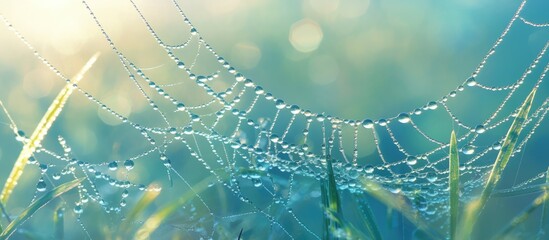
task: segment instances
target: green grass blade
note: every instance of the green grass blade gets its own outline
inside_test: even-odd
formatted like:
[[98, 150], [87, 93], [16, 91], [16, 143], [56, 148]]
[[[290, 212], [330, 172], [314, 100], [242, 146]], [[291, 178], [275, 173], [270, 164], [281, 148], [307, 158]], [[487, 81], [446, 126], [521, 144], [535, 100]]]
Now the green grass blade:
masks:
[[330, 220], [327, 215], [326, 211], [329, 209], [328, 196], [328, 192], [325, 180], [321, 180], [321, 187], [320, 185], [321, 191], [321, 196], [323, 211], [324, 211], [323, 218], [323, 235], [322, 239], [325, 240], [329, 239], [331, 234], [330, 233]]
[[150, 239], [150, 235], [159, 227], [161, 223], [191, 200], [197, 196], [195, 195], [206, 190], [211, 182], [216, 180], [215, 176], [211, 176], [204, 179], [192, 187], [192, 190], [186, 191], [180, 198], [173, 202], [166, 205], [162, 208], [156, 212], [146, 220], [139, 230], [135, 233], [134, 239]]
[[378, 227], [376, 223], [374, 215], [369, 205], [364, 198], [360, 199], [356, 198], [360, 210], [362, 214], [360, 214], [363, 223], [366, 229], [370, 234], [371, 237], [376, 240], [382, 239], [382, 237]]
[[497, 156], [492, 169], [480, 197], [472, 201], [466, 206], [463, 221], [462, 219], [460, 234], [458, 239], [467, 239], [471, 234], [478, 217], [492, 193], [501, 176], [501, 174], [505, 168], [513, 152], [524, 123], [526, 120], [529, 112], [537, 89], [534, 88], [525, 100], [507, 133], [501, 148]]
[[419, 217], [417, 213], [409, 203], [405, 200], [403, 196], [398, 194], [394, 194], [384, 189], [378, 184], [368, 179], [363, 179], [362, 184], [365, 191], [371, 196], [375, 198], [388, 207], [394, 209], [398, 211], [406, 218], [418, 228], [427, 234], [434, 239], [443, 239], [442, 235], [438, 232], [434, 232], [434, 228], [432, 227], [421, 218]]
[[143, 213], [148, 206], [153, 203], [160, 193], [160, 191], [145, 191], [145, 192], [138, 202], [135, 205], [122, 223], [119, 229], [119, 233], [120, 235], [118, 239], [122, 239], [130, 234], [131, 224], [138, 222], [138, 217], [143, 214]]
[[334, 174], [332, 164], [332, 160], [330, 156], [327, 156], [326, 160], [327, 164], [327, 178], [322, 185], [322, 187], [325, 190], [320, 192], [326, 194], [323, 196], [325, 212], [324, 217], [324, 225], [327, 221], [327, 227], [325, 231], [324, 235], [327, 235], [327, 239], [340, 239], [332, 233], [343, 229], [343, 224], [341, 205]]
[[66, 102], [71, 95], [74, 89], [73, 84], [77, 84], [82, 79], [84, 75], [91, 67], [97, 59], [99, 54], [97, 53], [93, 56], [92, 56], [80, 71], [73, 79], [70, 83], [67, 83], [54, 100], [37, 126], [28, 141], [24, 145], [7, 179], [0, 195], [0, 202], [6, 205], [7, 202], [26, 166], [29, 158], [33, 155], [37, 147], [40, 146], [43, 139], [47, 134], [49, 129], [55, 121], [62, 110]]
[[450, 209], [450, 239], [455, 239], [455, 236], [457, 229], [459, 209], [459, 160], [457, 144], [456, 136], [454, 131], [452, 131], [450, 140], [449, 151], [449, 181], [450, 195], [449, 199]]
[[15, 230], [23, 224], [27, 220], [37, 211], [54, 199], [76, 187], [77, 187], [84, 178], [79, 178], [81, 179], [76, 179], [70, 182], [65, 183], [59, 186], [48, 192], [38, 199], [32, 203], [15, 219], [6, 227], [0, 236], [0, 239], [3, 239], [7, 238], [13, 234]]
[[54, 237], [56, 240], [60, 240], [64, 239], [64, 213], [65, 209], [61, 206], [59, 206], [54, 213], [53, 217], [54, 227]]
[[[546, 188], [544, 193], [543, 193], [534, 200], [531, 205], [520, 214], [513, 219], [513, 220], [497, 235], [492, 239], [504, 239], [514, 230], [519, 226], [525, 222], [535, 210], [541, 206], [545, 206], [549, 198], [549, 188]], [[543, 227], [543, 222], [548, 220], [543, 218], [547, 216], [542, 216], [542, 227]], [[549, 174], [549, 168], [547, 172]]]

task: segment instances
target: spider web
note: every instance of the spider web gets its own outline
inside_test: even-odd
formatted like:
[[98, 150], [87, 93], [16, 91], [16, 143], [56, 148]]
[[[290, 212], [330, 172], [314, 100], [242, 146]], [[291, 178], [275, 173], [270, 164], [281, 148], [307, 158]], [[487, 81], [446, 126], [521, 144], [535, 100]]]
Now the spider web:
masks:
[[[234, 237], [234, 232], [243, 226], [273, 238], [303, 238], [320, 239], [320, 229], [315, 217], [322, 216], [319, 198], [318, 181], [326, 177], [326, 157], [332, 158], [338, 189], [357, 195], [363, 194], [361, 178], [371, 179], [392, 192], [406, 197], [423, 217], [434, 223], [446, 221], [448, 209], [448, 137], [451, 130], [457, 131], [460, 150], [462, 196], [466, 199], [475, 195], [486, 179], [504, 136], [525, 96], [534, 88], [540, 89], [530, 116], [524, 125], [525, 129], [513, 155], [515, 161], [542, 124], [549, 108], [544, 80], [549, 67], [547, 56], [548, 41], [538, 50], [538, 54], [527, 63], [516, 62], [525, 70], [508, 85], [488, 85], [482, 74], [516, 25], [530, 26], [533, 30], [547, 30], [547, 24], [530, 22], [522, 13], [527, 1], [522, 2], [501, 34], [469, 76], [465, 77], [463, 83], [447, 94], [418, 107], [386, 118], [347, 119], [302, 108], [279, 98], [237, 69], [215, 51], [201, 35], [176, 0], [172, 2], [180, 17], [180, 28], [175, 29], [181, 38], [175, 44], [164, 39], [165, 32], [154, 28], [154, 19], [149, 19], [136, 2], [130, 0], [131, 8], [143, 22], [135, 28], [146, 28], [157, 44], [159, 68], [149, 69], [139, 63], [144, 56], [124, 51], [101, 20], [100, 13], [91, 2], [83, 1], [83, 6], [120, 65], [104, 67], [122, 69], [125, 76], [118, 78], [133, 95], [148, 106], [143, 113], [129, 116], [107, 102], [101, 96], [79, 85], [73, 86], [86, 100], [88, 106], [97, 107], [118, 123], [112, 130], [117, 136], [101, 136], [105, 141], [114, 142], [130, 153], [115, 160], [99, 160], [104, 157], [78, 156], [63, 137], [48, 137], [49, 141], [57, 141], [59, 146], [41, 147], [29, 162], [41, 171], [33, 199], [51, 186], [84, 176], [88, 180], [78, 187], [78, 196], [64, 200], [73, 208], [79, 223], [91, 239], [90, 223], [86, 223], [87, 208], [99, 207], [108, 213], [116, 213], [123, 218], [128, 200], [134, 202], [140, 191], [160, 191], [161, 187], [146, 187], [156, 181], [174, 196], [181, 192], [192, 191], [196, 196], [195, 200], [182, 210], [183, 219], [175, 219], [177, 227], [165, 227], [171, 231], [184, 231], [188, 236], [210, 238]], [[69, 78], [46, 58], [2, 15], [3, 22], [35, 56], [63, 81], [70, 82]], [[482, 112], [475, 121], [463, 120], [457, 104], [470, 98], [492, 98], [499, 101], [487, 101], [490, 106], [472, 106], [465, 110]], [[545, 179], [544, 170], [500, 191], [504, 192], [527, 188]], [[210, 179], [209, 189], [198, 193], [192, 186], [205, 179]], [[361, 156], [361, 146], [374, 146], [375, 153]], [[147, 176], [140, 176], [147, 168], [151, 173]], [[26, 141], [21, 132], [17, 140]], [[161, 169], [167, 174], [153, 174]]]

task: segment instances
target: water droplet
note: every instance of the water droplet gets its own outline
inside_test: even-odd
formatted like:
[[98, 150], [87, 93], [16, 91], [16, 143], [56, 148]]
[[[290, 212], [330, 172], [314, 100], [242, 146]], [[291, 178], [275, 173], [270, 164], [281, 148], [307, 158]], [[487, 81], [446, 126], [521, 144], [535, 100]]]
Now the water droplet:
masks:
[[406, 113], [400, 113], [397, 118], [400, 123], [409, 123], [411, 120], [410, 116]]
[[127, 198], [129, 195], [129, 191], [126, 189], [124, 189], [121, 196], [123, 197], [121, 198]]
[[177, 106], [176, 105], [178, 111], [182, 111], [186, 110], [186, 108], [184, 104], [182, 103], [178, 103]]
[[364, 169], [365, 173], [366, 173], [370, 174], [374, 172], [374, 167], [371, 165], [367, 165], [367, 167], [366, 165]]
[[44, 164], [40, 164], [39, 167], [42, 173], [45, 173], [47, 171], [48, 167], [48, 165]]
[[256, 187], [261, 187], [262, 185], [262, 181], [259, 179], [252, 179], [253, 185]]
[[52, 176], [53, 179], [55, 180], [59, 180], [61, 178], [61, 174], [59, 173], [54, 173]]
[[435, 182], [438, 178], [436, 174], [432, 172], [429, 172], [428, 174], [427, 172], [426, 179], [431, 183]]
[[287, 106], [286, 105], [283, 100], [279, 99], [277, 101], [276, 99], [275, 105], [277, 109], [283, 109]]
[[427, 104], [427, 108], [431, 110], [434, 110], [438, 108], [438, 106], [437, 102], [433, 101], [432, 101]]
[[498, 142], [494, 143], [492, 147], [493, 150], [500, 150], [501, 148], [501, 144], [498, 140]]
[[196, 81], [200, 83], [203, 83], [207, 81], [207, 78], [205, 76], [199, 75], [201, 76], [198, 76]]
[[178, 68], [183, 69], [185, 68], [185, 66], [184, 62], [180, 61], [177, 63]]
[[108, 169], [112, 171], [113, 171], [117, 170], [118, 166], [117, 162], [113, 161], [108, 164]]
[[408, 156], [406, 159], [406, 163], [411, 166], [415, 165], [417, 162], [417, 158], [414, 156]]
[[256, 86], [255, 91], [256, 94], [259, 95], [260, 95], [265, 93], [264, 89], [260, 86]]
[[301, 111], [299, 107], [300, 106], [294, 105], [293, 104], [290, 108], [291, 113], [295, 115], [300, 113]]
[[370, 119], [366, 119], [362, 122], [362, 126], [365, 128], [370, 129], [374, 127], [374, 122]]
[[359, 177], [359, 173], [356, 169], [352, 168], [354, 169], [350, 169], [348, 172], [349, 177], [352, 179], [357, 179]]
[[235, 76], [235, 78], [237, 82], [241, 82], [245, 80], [245, 78], [241, 73], [237, 73]]
[[44, 180], [42, 179], [40, 179], [37, 184], [36, 189], [36, 190], [40, 192], [44, 192], [45, 191], [47, 186]]
[[81, 214], [83, 213], [83, 209], [81, 205], [76, 205], [74, 208], [74, 212], [77, 214]]
[[183, 133], [189, 135], [194, 133], [194, 132], [191, 126], [188, 126], [184, 128]]
[[472, 87], [477, 85], [476, 79], [473, 77], [471, 77], [466, 80], [466, 85]]
[[191, 35], [197, 35], [198, 32], [197, 31], [195, 28], [191, 28], [190, 31]]
[[128, 171], [134, 168], [134, 162], [135, 161], [128, 159], [124, 161], [124, 166]]
[[465, 146], [461, 149], [464, 154], [466, 155], [470, 155], [474, 153], [475, 151], [475, 147], [471, 145], [467, 145]]
[[381, 126], [387, 126], [388, 123], [386, 119], [379, 119], [377, 123]]
[[486, 130], [484, 126], [483, 125], [479, 125], [477, 126], [476, 126], [474, 131], [478, 134], [481, 134], [485, 132]]

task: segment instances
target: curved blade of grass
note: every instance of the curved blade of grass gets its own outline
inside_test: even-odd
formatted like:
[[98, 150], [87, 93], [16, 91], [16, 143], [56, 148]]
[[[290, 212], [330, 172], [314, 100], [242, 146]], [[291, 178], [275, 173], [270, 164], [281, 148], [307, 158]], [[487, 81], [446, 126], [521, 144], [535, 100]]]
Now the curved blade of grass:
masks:
[[72, 93], [74, 89], [73, 85], [78, 83], [82, 79], [84, 75], [92, 66], [99, 56], [99, 52], [93, 55], [70, 83], [67, 83], [54, 100], [28, 140], [23, 147], [13, 167], [0, 195], [0, 200], [5, 206], [11, 194], [24, 170], [24, 169], [27, 164], [28, 158], [32, 156], [37, 147], [41, 145], [41, 142], [46, 135], [49, 129], [62, 110], [66, 102]]
[[534, 88], [523, 103], [517, 115], [507, 133], [501, 148], [497, 156], [492, 169], [480, 197], [468, 203], [465, 209], [464, 217], [461, 224], [462, 227], [459, 233], [460, 235], [458, 239], [467, 239], [471, 234], [478, 217], [492, 193], [501, 176], [501, 174], [505, 168], [513, 152], [520, 133], [526, 120], [532, 104], [537, 88]]
[[48, 192], [41, 197], [37, 200], [32, 203], [15, 219], [6, 227], [0, 236], [0, 239], [5, 239], [12, 235], [15, 230], [19, 227], [27, 220], [37, 211], [54, 199], [67, 192], [79, 185], [84, 178], [79, 178], [81, 179], [76, 179], [70, 182], [65, 183], [59, 186]]
[[204, 179], [192, 187], [192, 191], [187, 191], [177, 200], [173, 202], [168, 204], [164, 207], [159, 210], [147, 219], [139, 230], [135, 234], [134, 238], [139, 240], [144, 239], [149, 239], [151, 234], [159, 227], [162, 222], [175, 212], [186, 204], [191, 200], [197, 196], [195, 195], [207, 189], [209, 184], [217, 179], [213, 175], [209, 177]]
[[418, 228], [427, 234], [434, 239], [444, 239], [440, 233], [434, 232], [434, 228], [432, 227], [421, 218], [419, 217], [417, 213], [410, 204], [408, 204], [402, 195], [394, 194], [384, 189], [378, 184], [368, 179], [363, 179], [362, 184], [365, 191], [370, 195], [377, 199], [388, 207], [394, 209], [398, 211], [406, 218]]
[[459, 160], [457, 144], [456, 136], [454, 131], [452, 131], [450, 140], [449, 151], [449, 181], [450, 195], [449, 199], [450, 211], [450, 239], [455, 239], [455, 236], [457, 228], [459, 209]]
[[382, 238], [381, 234], [377, 225], [375, 219], [374, 215], [369, 205], [364, 198], [359, 199], [358, 196], [355, 199], [362, 214], [359, 214], [366, 229], [370, 234], [372, 238], [377, 240]]
[[[531, 205], [520, 214], [513, 219], [501, 232], [492, 239], [503, 239], [507, 236], [515, 229], [526, 221], [530, 217], [531, 213], [535, 211], [539, 207], [545, 205], [549, 199], [549, 188], [546, 188], [544, 193], [539, 196], [533, 201]], [[547, 219], [543, 219], [543, 217], [547, 217], [542, 215], [542, 224], [547, 222]], [[549, 170], [548, 168], [547, 174], [549, 174]]]
[[160, 191], [146, 191], [140, 199], [132, 209], [120, 227], [120, 231], [119, 231], [121, 235], [118, 239], [123, 239], [125, 235], [126, 236], [129, 236], [130, 226], [130, 224], [138, 221], [138, 219], [137, 219], [145, 210], [151, 203], [153, 203], [160, 193]]
[[61, 206], [58, 206], [58, 207], [54, 213], [53, 217], [54, 229], [54, 237], [56, 240], [60, 240], [64, 239], [64, 213], [65, 209]]
[[324, 205], [325, 210], [324, 219], [324, 235], [329, 239], [333, 239], [333, 234], [332, 233], [338, 229], [342, 229], [342, 214], [341, 205], [334, 174], [333, 170], [331, 157], [328, 155], [326, 159], [327, 165], [327, 179], [321, 183], [321, 195], [324, 194], [322, 197]]

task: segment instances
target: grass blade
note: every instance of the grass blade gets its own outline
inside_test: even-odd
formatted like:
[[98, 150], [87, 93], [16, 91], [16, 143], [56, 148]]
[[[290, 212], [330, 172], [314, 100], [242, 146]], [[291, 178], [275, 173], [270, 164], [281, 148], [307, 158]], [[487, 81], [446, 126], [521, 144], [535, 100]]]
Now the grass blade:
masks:
[[60, 240], [64, 239], [64, 213], [65, 209], [63, 207], [59, 206], [54, 213], [53, 217], [54, 227], [54, 237], [56, 240]]
[[454, 131], [452, 131], [451, 135], [449, 148], [450, 152], [449, 157], [449, 181], [450, 195], [449, 199], [450, 213], [450, 239], [455, 239], [455, 236], [457, 228], [459, 209], [459, 160], [457, 144], [456, 136]]
[[135, 233], [134, 239], [150, 239], [150, 235], [159, 227], [162, 222], [175, 212], [186, 204], [191, 200], [196, 197], [197, 194], [207, 189], [210, 183], [216, 180], [215, 176], [211, 176], [204, 179], [192, 187], [192, 190], [186, 192], [177, 200], [173, 202], [166, 205], [151, 216], [146, 220], [139, 230]]
[[[549, 188], [546, 188], [544, 193], [543, 193], [534, 200], [531, 205], [520, 214], [513, 219], [504, 229], [501, 233], [494, 237], [493, 239], [505, 239], [511, 232], [528, 219], [532, 212], [534, 212], [537, 208], [541, 206], [545, 206], [549, 198]], [[547, 216], [542, 216], [542, 222], [547, 222], [547, 220], [543, 218]], [[549, 170], [548, 168], [547, 174], [549, 174]]]
[[28, 140], [24, 145], [8, 177], [0, 195], [0, 202], [6, 205], [7, 202], [11, 194], [24, 170], [24, 169], [27, 164], [28, 158], [32, 156], [37, 147], [41, 145], [41, 142], [46, 135], [49, 129], [56, 119], [62, 110], [66, 102], [74, 90], [73, 84], [77, 84], [83, 77], [97, 59], [99, 54], [97, 53], [93, 56], [92, 56], [80, 71], [73, 79], [70, 83], [67, 83], [54, 100]]
[[443, 239], [442, 235], [437, 232], [433, 232], [434, 228], [433, 228], [427, 223], [419, 217], [417, 213], [410, 204], [408, 204], [402, 195], [392, 193], [384, 189], [378, 184], [368, 179], [363, 179], [362, 182], [364, 189], [368, 194], [377, 199], [388, 207], [394, 209], [398, 211], [406, 218], [418, 228], [427, 234], [434, 239]]
[[140, 199], [132, 209], [122, 224], [121, 224], [119, 233], [120, 233], [118, 239], [123, 239], [125, 235], [126, 236], [129, 236], [129, 232], [131, 228], [130, 224], [138, 221], [138, 217], [142, 214], [149, 205], [153, 203], [160, 193], [160, 191], [146, 191]]
[[366, 229], [370, 234], [370, 236], [374, 239], [379, 240], [377, 239], [382, 239], [381, 234], [377, 225], [375, 219], [374, 215], [369, 205], [364, 198], [360, 199], [357, 198], [357, 203], [359, 204], [359, 208], [362, 214], [360, 214], [361, 217], [363, 221], [363, 223]]
[[84, 178], [79, 178], [81, 179], [76, 179], [70, 182], [65, 183], [57, 187], [43, 195], [42, 197], [32, 203], [15, 219], [6, 227], [0, 236], [0, 239], [4, 239], [7, 238], [13, 234], [15, 230], [23, 224], [27, 220], [37, 211], [43, 207], [51, 201], [57, 197], [65, 193], [78, 186]]
[[524, 123], [526, 120], [534, 98], [537, 89], [535, 87], [525, 100], [507, 133], [501, 148], [497, 156], [487, 181], [481, 195], [478, 199], [472, 201], [466, 206], [459, 238], [457, 239], [467, 239], [471, 234], [478, 217], [492, 193], [501, 176], [501, 174], [505, 168], [513, 152]]
[[549, 187], [549, 182], [533, 185], [528, 187], [518, 188], [514, 190], [510, 190], [496, 191], [492, 194], [491, 198], [495, 198], [496, 197], [500, 198], [511, 197], [520, 196], [535, 193], [541, 192], [545, 191], [546, 187]]

